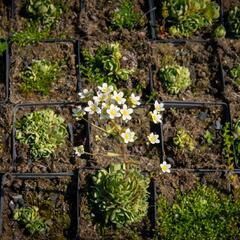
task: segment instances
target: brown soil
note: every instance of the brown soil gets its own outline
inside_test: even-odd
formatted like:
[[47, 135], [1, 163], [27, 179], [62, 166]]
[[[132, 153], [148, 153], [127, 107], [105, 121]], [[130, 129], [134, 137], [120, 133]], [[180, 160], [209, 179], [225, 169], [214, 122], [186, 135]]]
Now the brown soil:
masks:
[[[151, 132], [151, 126], [149, 118], [147, 115], [149, 111], [149, 108], [139, 108], [135, 110], [133, 115], [133, 119], [128, 121], [126, 124], [119, 124], [125, 128], [130, 128], [131, 131], [134, 131], [137, 138], [133, 143], [124, 144], [118, 136], [108, 136], [102, 131], [93, 126], [92, 125], [91, 139], [91, 143], [92, 151], [94, 155], [93, 160], [97, 166], [105, 167], [112, 162], [131, 162], [139, 166], [142, 170], [146, 170], [150, 171], [154, 169], [159, 166], [160, 162], [160, 154], [159, 152], [160, 148], [159, 144], [154, 144], [147, 145], [148, 140], [147, 137]], [[108, 123], [95, 119], [94, 124], [105, 128]], [[118, 154], [122, 155], [119, 157], [108, 157], [104, 156], [109, 152]], [[159, 134], [159, 130], [156, 126], [156, 130], [153, 132]]]
[[91, 209], [88, 200], [88, 188], [87, 186], [89, 177], [96, 172], [93, 170], [84, 170], [80, 175], [80, 185], [81, 196], [80, 207], [80, 240], [96, 240], [100, 239], [109, 240], [113, 239], [120, 240], [136, 240], [134, 239], [143, 240], [150, 240], [150, 238], [146, 236], [149, 232], [149, 221], [147, 217], [139, 224], [132, 225], [129, 227], [125, 227], [122, 229], [117, 231], [115, 230], [108, 230], [102, 235], [99, 230], [92, 220], [91, 215]]
[[225, 0], [221, 2], [223, 3], [222, 4], [224, 12], [225, 12], [229, 11], [232, 7], [237, 6], [239, 6], [240, 2], [239, 0]]
[[[226, 168], [226, 163], [223, 157], [221, 143], [222, 145], [221, 130], [216, 130], [216, 122], [219, 121], [223, 124], [223, 116], [222, 109], [216, 106], [215, 107], [199, 109], [172, 109], [166, 111], [163, 117], [164, 121], [163, 126], [163, 133], [165, 153], [166, 157], [170, 157], [174, 168]], [[192, 139], [193, 143], [195, 147], [193, 152], [186, 148], [184, 149], [180, 149], [173, 144], [173, 137], [175, 137], [178, 128], [182, 128], [189, 134]], [[213, 144], [209, 145], [203, 142], [203, 136], [206, 130], [210, 131], [214, 136]]]
[[[76, 215], [76, 191], [76, 183], [72, 182], [70, 177], [51, 179], [30, 179], [24, 180], [17, 178], [9, 179], [5, 182], [3, 210], [3, 232], [2, 239], [7, 240], [17, 239], [22, 240], [28, 240], [32, 239], [41, 240], [47, 239], [52, 240], [60, 239], [67, 240], [75, 239], [74, 231], [76, 235], [76, 221], [75, 223]], [[36, 205], [39, 209], [40, 216], [48, 223], [49, 230], [40, 234], [37, 234], [33, 237], [27, 233], [27, 231], [16, 221], [14, 221], [12, 216], [14, 209], [25, 207], [31, 207]], [[70, 226], [66, 227], [66, 221], [62, 218], [66, 216], [70, 217]]]
[[[81, 122], [77, 123], [75, 119], [72, 116], [72, 109], [75, 106], [57, 107], [47, 107], [53, 109], [55, 113], [61, 115], [65, 120], [65, 124], [72, 124], [73, 128], [74, 143], [72, 144], [68, 138], [66, 144], [57, 150], [51, 158], [43, 159], [31, 159], [28, 152], [28, 146], [20, 143], [16, 141], [17, 158], [16, 160], [17, 172], [66, 172], [74, 169], [80, 167], [84, 167], [86, 163], [83, 159], [79, 158], [75, 159], [74, 154], [73, 147], [86, 144], [85, 125]], [[42, 107], [33, 107], [29, 108], [22, 108], [16, 112], [16, 120], [21, 119], [24, 115], [29, 113], [33, 111], [42, 109]]]
[[[183, 100], [206, 101], [212, 101], [218, 98], [220, 83], [218, 79], [218, 70], [219, 64], [215, 55], [214, 56], [215, 50], [212, 45], [202, 43], [194, 42], [189, 42], [184, 44], [161, 43], [153, 44], [152, 51], [152, 61], [156, 66], [156, 70], [153, 76], [154, 90], [158, 96], [162, 100]], [[173, 64], [174, 61], [181, 66], [187, 67], [190, 71], [192, 82], [191, 86], [186, 90], [177, 96], [173, 96], [167, 93], [167, 90], [164, 88], [164, 84], [160, 81], [159, 76], [159, 70], [164, 66]]]
[[[53, 37], [60, 38], [67, 38], [65, 39], [74, 38], [79, 38], [78, 20], [80, 12], [80, 1], [74, 0], [62, 0], [60, 1], [66, 9], [64, 9], [62, 14], [60, 18], [54, 27], [53, 27], [50, 35]], [[16, 13], [15, 17], [16, 19], [12, 22], [12, 26], [15, 31], [19, 31], [23, 30], [26, 26], [26, 22], [29, 20], [25, 9], [26, 0], [21, 0], [23, 1], [16, 1]], [[55, 0], [54, 2], [60, 2], [56, 0]]]
[[10, 5], [9, 1], [5, 0], [1, 0], [3, 1], [0, 1], [0, 38], [4, 38], [4, 40], [7, 36], [8, 38], [9, 24], [8, 18], [9, 12], [9, 5]]
[[11, 107], [7, 106], [0, 106], [0, 152], [0, 172], [7, 172], [12, 170], [11, 165], [10, 145], [11, 137], [10, 139], [11, 134], [12, 118], [12, 111]]
[[[11, 102], [15, 103], [36, 102], [58, 102], [73, 101], [77, 100], [77, 80], [76, 73], [77, 75], [76, 64], [76, 55], [73, 43], [39, 43], [34, 45], [33, 45], [22, 48], [17, 46], [13, 43], [11, 50], [11, 58], [10, 81], [10, 98]], [[24, 70], [27, 66], [31, 65], [33, 60], [44, 60], [42, 59], [53, 61], [63, 61], [67, 63], [63, 65], [56, 82], [53, 85], [48, 95], [43, 95], [38, 93], [30, 92], [28, 93], [22, 92], [20, 88], [21, 84], [21, 80], [19, 76], [20, 72]]]
[[190, 172], [183, 170], [178, 170], [168, 174], [163, 174], [159, 175], [155, 178], [157, 191], [157, 199], [161, 195], [167, 199], [170, 204], [173, 203], [175, 197], [177, 193], [187, 194], [187, 192], [191, 191], [200, 183], [208, 185], [213, 187], [226, 194], [227, 194], [232, 190], [239, 188], [239, 182], [238, 178], [234, 180], [235, 184], [232, 180], [231, 174], [224, 174], [220, 172], [210, 173], [198, 174]]
[[[163, 23], [163, 19], [161, 11], [161, 1], [155, 1], [156, 7], [156, 19], [157, 23], [156, 24], [156, 35], [158, 39], [174, 39], [179, 38], [177, 37], [172, 37], [168, 32], [168, 26], [166, 24], [165, 29], [162, 29]], [[187, 38], [193, 40], [200, 39], [208, 39], [212, 37], [212, 33], [213, 31], [218, 25], [220, 21], [220, 19], [219, 19], [213, 23], [212, 26], [208, 26], [199, 30], [199, 31], [196, 32], [191, 36]], [[178, 37], [184, 39], [186, 39], [186, 37]], [[219, 1], [217, 0], [216, 1], [219, 5]]]
[[[81, 14], [80, 21], [80, 29], [83, 37], [82, 38], [83, 41], [81, 45], [82, 49], [88, 49], [93, 54], [99, 45], [108, 42], [119, 42], [121, 46], [121, 50], [123, 58], [122, 63], [122, 67], [132, 68], [133, 64], [136, 70], [131, 77], [131, 81], [125, 82], [121, 82], [119, 85], [123, 88], [131, 90], [136, 88], [137, 86], [146, 89], [148, 82], [148, 72], [150, 60], [149, 42], [147, 40], [147, 20], [145, 16], [143, 19], [143, 24], [136, 27], [133, 31], [123, 30], [118, 30], [114, 31], [109, 30], [109, 26], [107, 20], [114, 10], [119, 6], [120, 0], [115, 1], [109, 0], [104, 0], [98, 1], [94, 0], [85, 1], [85, 8]], [[136, 9], [142, 14], [146, 13], [144, 2], [143, 0], [134, 0], [136, 3]], [[83, 79], [86, 87], [88, 88], [87, 79]]]
[[85, 7], [82, 12], [79, 19], [79, 24], [80, 30], [83, 36], [83, 37], [90, 38], [93, 36], [97, 37], [98, 40], [110, 39], [115, 41], [124, 39], [126, 40], [130, 38], [135, 39], [141, 40], [146, 38], [147, 32], [147, 18], [143, 15], [146, 11], [145, 0], [133, 0], [137, 12], [139, 12], [143, 17], [140, 22], [131, 33], [127, 30], [110, 30], [109, 26], [110, 26], [109, 20], [111, 16], [114, 12], [119, 6], [121, 0], [89, 0], [84, 2], [85, 3]]
[[231, 112], [234, 122], [239, 118], [240, 106], [240, 86], [236, 84], [234, 80], [232, 79], [230, 74], [230, 70], [238, 64], [240, 64], [240, 42], [237, 40], [221, 40], [223, 41], [219, 41], [219, 52], [221, 59], [221, 60], [223, 67], [225, 83], [225, 93], [226, 97], [230, 103]]

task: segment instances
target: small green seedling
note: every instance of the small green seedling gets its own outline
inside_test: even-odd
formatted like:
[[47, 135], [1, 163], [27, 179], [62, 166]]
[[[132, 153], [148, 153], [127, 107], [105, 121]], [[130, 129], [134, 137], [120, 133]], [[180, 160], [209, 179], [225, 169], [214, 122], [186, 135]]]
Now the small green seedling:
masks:
[[207, 130], [206, 130], [203, 136], [203, 138], [204, 142], [208, 145], [212, 145], [214, 140], [214, 134]]
[[230, 75], [237, 84], [240, 85], [240, 64], [237, 64], [234, 68], [230, 70]]
[[181, 93], [187, 89], [191, 84], [192, 82], [190, 76], [190, 72], [188, 68], [177, 65], [167, 65], [163, 67], [162, 67], [159, 72], [159, 77], [162, 82], [163, 82], [164, 86], [169, 93], [169, 94], [173, 95], [177, 95]]
[[46, 60], [34, 60], [30, 66], [29, 66], [21, 72], [20, 73], [20, 77], [22, 81], [20, 87], [23, 92], [28, 93], [29, 91], [39, 93], [44, 95], [48, 94], [52, 85], [57, 79], [60, 70], [60, 66], [58, 62], [53, 62]]
[[192, 139], [188, 133], [182, 128], [178, 128], [177, 131], [176, 135], [173, 139], [173, 142], [175, 146], [182, 150], [183, 150], [187, 149], [185, 150], [193, 151], [195, 147]]
[[46, 226], [43, 219], [41, 218], [38, 207], [34, 206], [32, 207], [25, 207], [18, 209], [15, 210], [13, 215], [13, 219], [15, 220], [25, 227], [28, 232], [32, 235], [40, 233], [46, 230]]
[[240, 6], [235, 6], [234, 8], [229, 11], [228, 20], [228, 25], [229, 33], [235, 37], [240, 37]]
[[141, 15], [137, 12], [136, 11], [134, 7], [134, 3], [130, 0], [122, 0], [118, 9], [116, 9], [114, 13], [112, 15], [110, 22], [111, 27], [115, 29], [119, 28], [120, 29], [126, 29], [131, 30], [139, 24], [141, 17]]

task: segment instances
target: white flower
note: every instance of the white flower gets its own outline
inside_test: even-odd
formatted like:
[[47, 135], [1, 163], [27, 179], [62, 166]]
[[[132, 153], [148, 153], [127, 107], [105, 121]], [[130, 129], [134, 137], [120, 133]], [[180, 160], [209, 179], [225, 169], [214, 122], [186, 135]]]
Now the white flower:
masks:
[[114, 100], [120, 105], [124, 104], [126, 101], [126, 100], [124, 97], [123, 99], [124, 93], [122, 92], [117, 93], [117, 91], [114, 91], [113, 94], [112, 99]]
[[148, 137], [149, 142], [152, 144], [160, 143], [159, 136], [158, 134], [151, 133]]
[[80, 106], [78, 106], [72, 110], [73, 114], [73, 115], [76, 119], [77, 120], [83, 119], [81, 118], [86, 114], [82, 108], [82, 106], [78, 105]]
[[155, 110], [153, 111], [154, 112], [150, 111], [150, 114], [152, 118], [152, 120], [155, 124], [163, 122], [162, 121], [162, 115], [160, 114]]
[[100, 114], [101, 113], [101, 109], [98, 107], [96, 103], [93, 103], [93, 101], [88, 101], [88, 107], [86, 107], [83, 109], [87, 112], [92, 115], [92, 114], [96, 113]]
[[134, 142], [135, 138], [135, 133], [130, 130], [131, 129], [127, 128], [126, 131], [121, 134], [122, 140], [123, 138], [124, 143]]
[[171, 164], [167, 164], [166, 161], [162, 161], [164, 162], [161, 164], [160, 163], [161, 170], [162, 168], [163, 173], [170, 173]]
[[140, 101], [138, 100], [140, 100], [140, 96], [135, 96], [135, 95], [133, 92], [130, 97], [129, 98], [129, 99], [131, 103], [132, 107], [136, 107], [136, 106], [140, 105]]
[[127, 105], [124, 104], [122, 109], [120, 111], [122, 115], [122, 119], [127, 122], [128, 120], [132, 120], [131, 119], [130, 113], [131, 115], [133, 113], [133, 109], [131, 108], [127, 108]]
[[158, 103], [157, 99], [154, 104], [155, 109], [157, 112], [161, 112], [165, 110], [164, 105], [163, 103]]
[[112, 92], [113, 90], [113, 86], [108, 86], [108, 84], [107, 83], [103, 83], [101, 88], [101, 86], [98, 86], [98, 89], [103, 93], [108, 94]]
[[100, 91], [99, 93], [98, 91], [97, 96], [93, 96], [94, 103], [95, 102], [98, 106], [99, 103], [104, 102], [105, 98], [104, 93], [103, 95]]
[[120, 117], [121, 115], [119, 111], [120, 111], [120, 108], [113, 104], [111, 104], [109, 108], [108, 110], [107, 108], [107, 112], [110, 118], [110, 119], [114, 119], [116, 117]]
[[88, 93], [89, 93], [88, 89], [84, 89], [83, 91], [78, 93], [78, 94], [81, 99], [85, 98]]
[[85, 146], [81, 145], [77, 147], [74, 147], [74, 151], [76, 156], [79, 157], [83, 154], [84, 154], [84, 147]]

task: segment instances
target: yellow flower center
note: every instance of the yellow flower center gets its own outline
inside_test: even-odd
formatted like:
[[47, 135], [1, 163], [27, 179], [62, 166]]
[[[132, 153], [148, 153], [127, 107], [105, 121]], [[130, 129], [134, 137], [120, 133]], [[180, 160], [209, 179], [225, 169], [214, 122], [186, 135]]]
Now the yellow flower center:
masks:
[[110, 110], [110, 115], [115, 116], [116, 115], [116, 111], [114, 110]]
[[125, 109], [122, 110], [122, 115], [124, 116], [128, 116], [129, 115], [127, 110]]
[[162, 168], [163, 171], [167, 171], [168, 169], [169, 168], [165, 165], [163, 165]]

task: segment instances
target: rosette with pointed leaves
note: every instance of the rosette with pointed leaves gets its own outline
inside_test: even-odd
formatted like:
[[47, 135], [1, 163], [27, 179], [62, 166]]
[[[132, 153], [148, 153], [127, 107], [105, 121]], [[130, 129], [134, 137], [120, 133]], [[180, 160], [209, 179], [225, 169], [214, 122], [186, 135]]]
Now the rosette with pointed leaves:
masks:
[[93, 182], [91, 191], [90, 196], [90, 202], [92, 206], [92, 212], [93, 212], [95, 221], [103, 228], [106, 227], [113, 227], [120, 228], [131, 224], [140, 222], [147, 213], [148, 203], [148, 194], [147, 190], [149, 182], [149, 179], [144, 177], [139, 171], [133, 168], [126, 168], [126, 164], [111, 164], [107, 169], [103, 169], [98, 171], [92, 178]]
[[197, 31], [212, 24], [214, 20], [220, 16], [220, 8], [218, 4], [214, 1], [208, 0], [165, 0], [162, 2], [162, 6], [161, 10], [163, 18], [163, 22], [168, 29], [170, 34], [173, 36], [181, 37], [180, 36], [188, 37]]
[[190, 72], [188, 68], [177, 65], [166, 65], [160, 69], [159, 74], [160, 79], [163, 83], [166, 89], [171, 95], [175, 95], [179, 94], [188, 88], [191, 84]]

